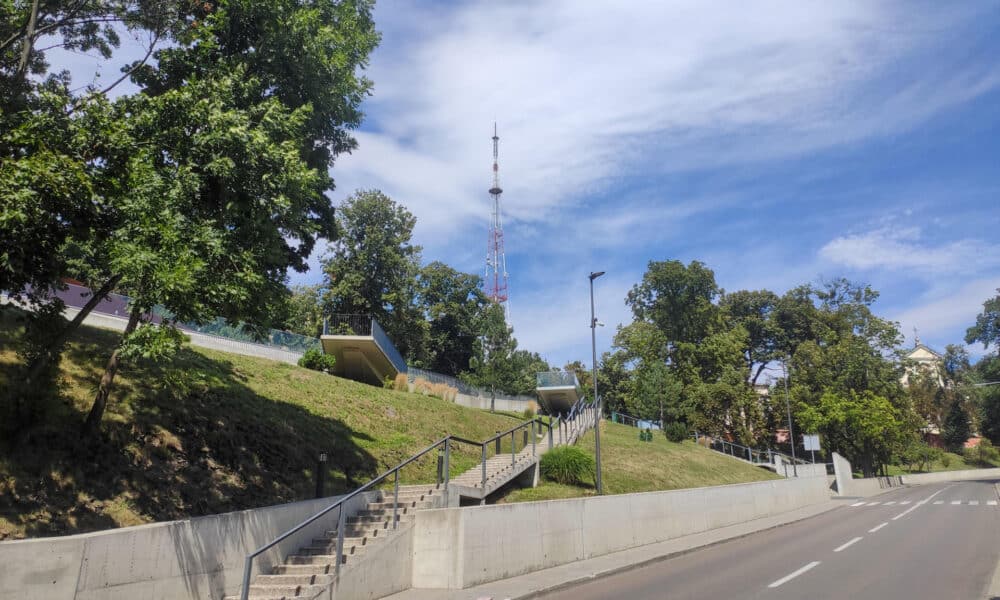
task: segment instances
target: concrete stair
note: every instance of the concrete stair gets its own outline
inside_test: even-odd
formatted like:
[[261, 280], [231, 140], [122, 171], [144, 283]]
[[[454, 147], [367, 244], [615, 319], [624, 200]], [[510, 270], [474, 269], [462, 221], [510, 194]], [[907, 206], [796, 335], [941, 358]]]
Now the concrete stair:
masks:
[[[337, 530], [327, 530], [322, 537], [313, 538], [310, 544], [299, 549], [297, 553], [287, 556], [284, 563], [274, 567], [271, 573], [258, 575], [253, 581], [249, 591], [249, 598], [253, 600], [311, 600], [326, 591], [334, 582], [336, 567], [337, 543]], [[372, 548], [390, 538], [395, 531], [392, 526], [394, 502], [392, 491], [381, 491], [379, 500], [367, 504], [365, 508], [346, 518], [341, 563], [345, 569], [360, 560]], [[402, 524], [412, 521], [417, 510], [436, 507], [442, 503], [443, 490], [434, 485], [400, 486], [396, 514], [397, 523]], [[227, 596], [224, 600], [239, 600], [239, 596]]]
[[[399, 487], [398, 504], [394, 504], [392, 491], [380, 491], [380, 498], [345, 518], [342, 563], [342, 569], [349, 568], [363, 560], [369, 551], [393, 537], [393, 508], [396, 507], [396, 522], [401, 526], [413, 521], [417, 511], [443, 506], [446, 501], [443, 497], [443, 489], [433, 485], [415, 485]], [[313, 600], [328, 590], [335, 583], [337, 544], [337, 530], [327, 530], [272, 569], [271, 573], [258, 575], [253, 581], [249, 591], [249, 598], [253, 600]], [[484, 489], [482, 478], [482, 462], [449, 482], [470, 491], [476, 497], [483, 498], [535, 466], [543, 453], [548, 450], [548, 433], [537, 436], [534, 454], [530, 444], [514, 455], [513, 462], [509, 452], [496, 455], [486, 460], [486, 484]], [[582, 417], [568, 424], [564, 432], [563, 445], [572, 444], [589, 428]], [[224, 600], [239, 600], [239, 596], [227, 596]], [[558, 433], [553, 440], [558, 445]]]

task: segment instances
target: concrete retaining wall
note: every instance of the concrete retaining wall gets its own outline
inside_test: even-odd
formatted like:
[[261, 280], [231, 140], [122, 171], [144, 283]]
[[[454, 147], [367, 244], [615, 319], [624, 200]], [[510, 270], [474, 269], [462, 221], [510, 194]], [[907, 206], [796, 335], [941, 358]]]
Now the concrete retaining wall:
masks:
[[827, 479], [823, 477], [782, 480], [706, 488], [502, 505], [431, 510], [417, 512], [413, 544], [412, 587], [459, 589], [630, 548], [772, 515], [828, 500]]
[[835, 479], [837, 486], [837, 492], [838, 496], [864, 497], [880, 493], [889, 489], [900, 487], [904, 482], [900, 476], [854, 479], [851, 463], [834, 451], [832, 457], [835, 473]]
[[923, 484], [956, 481], [986, 479], [1000, 479], [1000, 468], [989, 468], [985, 469], [979, 469], [952, 471], [907, 475], [900, 476], [904, 484]]
[[[337, 498], [326, 498], [264, 508], [86, 534], [0, 543], [0, 600], [214, 600], [219, 600], [225, 594], [236, 594], [240, 588], [246, 555], [334, 502]], [[308, 544], [318, 531], [335, 528], [337, 515], [336, 510], [258, 558], [254, 566], [267, 572], [287, 555]], [[348, 503], [347, 511], [357, 510], [372, 499], [361, 494]]]
[[789, 478], [794, 477], [804, 478], [815, 477], [825, 477], [827, 474], [826, 465], [821, 463], [817, 464], [801, 464], [793, 467], [793, 465], [783, 461], [776, 466], [777, 474], [782, 475]]
[[[495, 410], [500, 411], [515, 412], [522, 413], [533, 402], [537, 411], [540, 403], [530, 400], [517, 400], [502, 398], [495, 399]], [[465, 407], [479, 409], [490, 410], [491, 398], [458, 393], [456, 396], [455, 403]]]

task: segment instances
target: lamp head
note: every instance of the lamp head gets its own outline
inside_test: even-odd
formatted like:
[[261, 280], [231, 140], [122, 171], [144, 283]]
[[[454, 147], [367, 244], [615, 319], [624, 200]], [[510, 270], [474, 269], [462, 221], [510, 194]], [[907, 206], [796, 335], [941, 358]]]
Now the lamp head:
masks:
[[600, 271], [596, 272], [591, 272], [588, 278], [592, 281], [597, 278], [604, 275], [606, 271]]

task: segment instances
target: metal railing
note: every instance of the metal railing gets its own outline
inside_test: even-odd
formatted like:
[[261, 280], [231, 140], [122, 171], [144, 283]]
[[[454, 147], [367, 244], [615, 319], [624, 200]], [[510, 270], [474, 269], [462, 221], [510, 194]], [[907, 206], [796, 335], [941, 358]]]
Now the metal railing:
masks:
[[699, 434], [695, 432], [692, 436], [697, 444], [700, 439], [710, 440], [708, 447], [719, 452], [757, 464], [774, 464], [774, 457], [780, 456], [784, 462], [791, 464], [814, 464], [806, 459], [797, 457], [793, 460], [791, 456], [770, 448], [762, 449], [755, 449], [719, 438]]
[[537, 402], [537, 398], [530, 396], [505, 394], [500, 392], [495, 393], [469, 384], [455, 377], [408, 365], [407, 370], [408, 379], [411, 384], [419, 377], [427, 380], [432, 383], [442, 383], [455, 388], [462, 394], [483, 398], [489, 398], [494, 397], [499, 400], [504, 400], [518, 402]]
[[[259, 556], [336, 509], [340, 509], [338, 514], [335, 575], [339, 576], [340, 568], [344, 558], [343, 547], [346, 517], [345, 511], [346, 503], [392, 477], [393, 485], [393, 506], [392, 527], [397, 530], [399, 519], [398, 512], [399, 474], [402, 469], [436, 449], [443, 449], [443, 466], [438, 475], [438, 483], [442, 485], [447, 496], [450, 480], [450, 456], [452, 443], [462, 443], [479, 447], [481, 458], [481, 479], [483, 502], [487, 494], [487, 459], [508, 450], [511, 454], [512, 467], [517, 467], [518, 441], [517, 432], [522, 430], [520, 452], [530, 445], [533, 457], [537, 457], [537, 437], [542, 428], [547, 428], [547, 443], [550, 450], [556, 443], [557, 430], [559, 443], [571, 443], [584, 431], [594, 424], [591, 414], [583, 409], [574, 412], [578, 418], [568, 419], [554, 419], [555, 425], [538, 417], [521, 423], [484, 441], [479, 442], [451, 435], [442, 438], [358, 488], [246, 556], [240, 600], [248, 600], [254, 560]], [[503, 448], [509, 435], [509, 447]], [[582, 404], [578, 402], [574, 408]]]
[[536, 375], [536, 384], [538, 388], [553, 387], [572, 387], [579, 388], [578, 382], [574, 373], [562, 371], [548, 371], [546, 372], [538, 372]]
[[642, 429], [653, 429], [658, 430], [662, 428], [658, 422], [647, 419], [642, 419], [617, 411], [613, 411], [610, 416], [610, 421]]

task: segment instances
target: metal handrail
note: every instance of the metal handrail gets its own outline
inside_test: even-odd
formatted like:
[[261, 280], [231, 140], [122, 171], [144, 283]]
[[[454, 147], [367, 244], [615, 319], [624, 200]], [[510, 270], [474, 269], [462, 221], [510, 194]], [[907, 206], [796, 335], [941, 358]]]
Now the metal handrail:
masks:
[[744, 453], [750, 458], [746, 459], [754, 463], [753, 456], [755, 455], [760, 459], [767, 455], [767, 463], [773, 463], [773, 456], [780, 456], [789, 463], [806, 465], [807, 464], [815, 464], [804, 458], [793, 458], [781, 452], [769, 448], [762, 450], [755, 449], [739, 444], [722, 439], [717, 439], [701, 435], [697, 432], [692, 434], [696, 442], [702, 437], [709, 439], [713, 445], [717, 443], [722, 446], [722, 450], [717, 450], [726, 455], [726, 446], [729, 446], [730, 450], [729, 455], [736, 457], [735, 449], [739, 447], [741, 458]]
[[[483, 501], [486, 493], [486, 454], [488, 446], [507, 435], [512, 436], [512, 460], [516, 461], [514, 449], [514, 433], [519, 430], [534, 425], [536, 422], [549, 428], [548, 442], [551, 450], [554, 441], [552, 425], [537, 417], [513, 427], [484, 441], [475, 441], [451, 435], [442, 438], [426, 448], [408, 458], [322, 510], [253, 552], [246, 557], [241, 592], [241, 600], [248, 600], [254, 559], [335, 509], [339, 507], [335, 574], [339, 575], [341, 564], [343, 560], [343, 547], [345, 516], [343, 508], [345, 503], [394, 475], [393, 529], [398, 528], [398, 491], [400, 470], [437, 448], [444, 446], [443, 483], [447, 494], [450, 478], [450, 451], [452, 441], [481, 447], [483, 475], [482, 479]], [[531, 440], [534, 456], [537, 436], [533, 434]]]
[[385, 480], [391, 475], [395, 475], [394, 484], [393, 530], [397, 528], [398, 524], [397, 510], [398, 506], [398, 475], [400, 470], [444, 444], [445, 451], [444, 486], [448, 489], [449, 474], [448, 469], [451, 436], [446, 436], [425, 449], [415, 454], [347, 495], [342, 497], [332, 504], [248, 555], [245, 560], [244, 574], [241, 592], [241, 600], [248, 600], [253, 563], [255, 558], [322, 517], [336, 508], [341, 508], [338, 518], [338, 533], [335, 570], [338, 575], [343, 558], [344, 518], [343, 504]]

